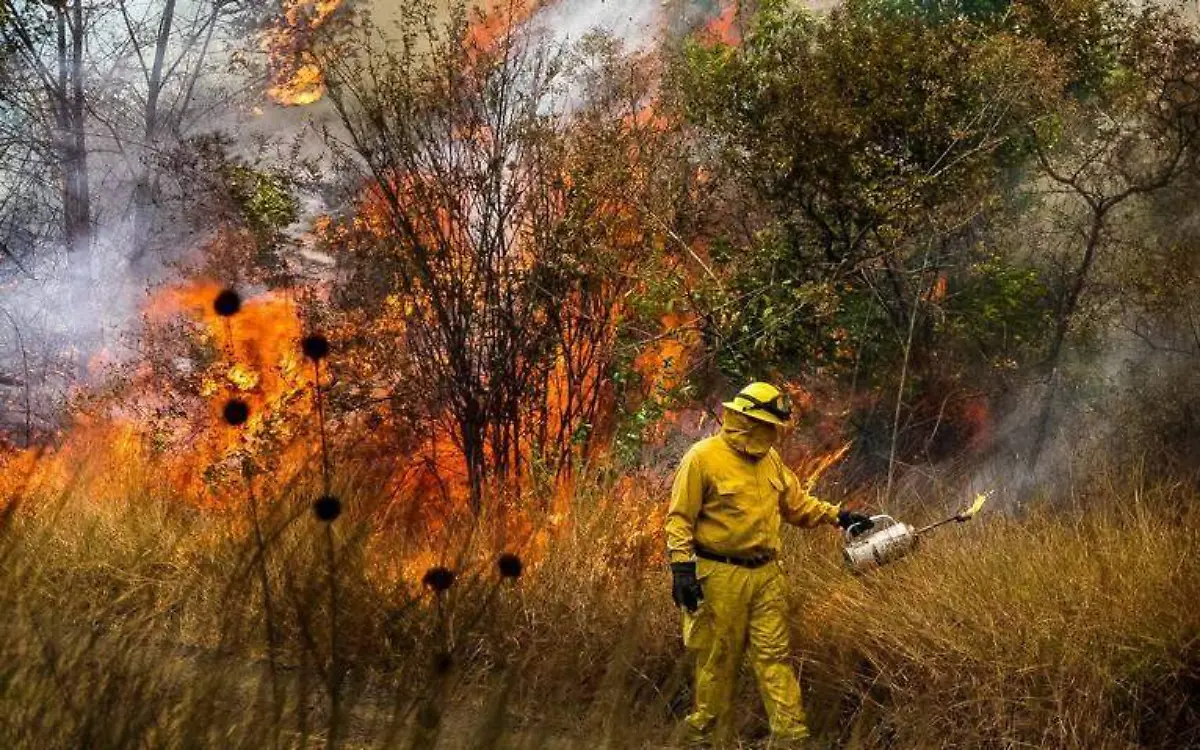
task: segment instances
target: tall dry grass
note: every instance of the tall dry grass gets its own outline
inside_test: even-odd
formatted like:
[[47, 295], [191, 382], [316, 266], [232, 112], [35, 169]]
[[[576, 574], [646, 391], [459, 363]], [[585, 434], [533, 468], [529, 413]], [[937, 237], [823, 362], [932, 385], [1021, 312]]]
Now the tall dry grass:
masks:
[[[526, 557], [520, 578], [502, 577], [495, 563], [499, 550], [520, 548], [520, 539], [497, 545], [493, 533], [442, 550], [442, 561], [395, 533], [380, 531], [368, 489], [346, 487], [346, 512], [329, 528], [309, 513], [310, 488], [260, 488], [258, 502], [225, 512], [185, 509], [144, 475], [129, 478], [124, 502], [93, 502], [82, 483], [8, 507], [0, 534], [0, 747], [665, 747], [688, 703], [688, 671], [656, 538], [640, 527], [662, 516], [658, 492], [613, 504], [601, 483], [581, 488], [573, 517]], [[1038, 504], [1019, 517], [998, 506], [971, 525], [940, 530], [914, 556], [863, 577], [842, 570], [837, 534], [830, 530], [789, 533], [786, 565], [794, 602], [795, 644], [812, 725], [833, 745], [846, 748], [1200, 747], [1200, 578], [1197, 574], [1197, 496], [1177, 487], [1125, 480], [1096, 483], [1066, 503]], [[742, 736], [749, 742], [766, 728], [748, 677], [742, 687]], [[424, 567], [438, 561], [453, 567], [457, 578], [439, 595], [420, 582]]]
[[829, 710], [819, 714], [822, 728], [849, 746], [1016, 748], [1200, 747], [1200, 537], [1196, 496], [1166, 485], [1144, 490], [1135, 483], [1107, 484], [1078, 492], [1068, 503], [1037, 505], [1021, 518], [997, 515], [929, 539], [919, 554], [862, 579], [838, 576], [825, 554], [796, 613], [812, 702]]

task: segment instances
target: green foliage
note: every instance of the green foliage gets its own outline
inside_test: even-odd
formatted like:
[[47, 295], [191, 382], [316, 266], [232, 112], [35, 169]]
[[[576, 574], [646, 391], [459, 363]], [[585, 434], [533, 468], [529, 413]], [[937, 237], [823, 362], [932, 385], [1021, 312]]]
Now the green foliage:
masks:
[[975, 348], [984, 360], [996, 368], [1009, 369], [1016, 367], [1030, 352], [1034, 354], [1049, 332], [1054, 312], [1047, 303], [1049, 292], [1037, 269], [994, 253], [970, 265], [944, 302], [939, 327], [942, 333], [952, 338], [950, 342]]
[[299, 215], [299, 204], [292, 192], [292, 182], [279, 172], [258, 170], [246, 165], [233, 163], [225, 166], [224, 178], [229, 193], [245, 220], [255, 232], [261, 235], [270, 235], [281, 231], [296, 221]]
[[994, 20], [1000, 18], [1012, 8], [1012, 0], [869, 0], [862, 4], [887, 12], [918, 17], [935, 22], [949, 22], [957, 20]]
[[1115, 75], [1119, 75], [1119, 51], [1132, 23], [1131, 13], [1123, 0], [1021, 0], [1014, 4], [1012, 12], [1005, 22], [1014, 33], [1041, 42], [1060, 63], [1066, 74], [1066, 90], [1075, 97], [1086, 98], [1100, 93]]
[[[1064, 149], [1105, 156], [1080, 173], [1098, 194], [1148, 170], [1144, 161], [1175, 132], [1187, 133], [1189, 95], [1180, 88], [1195, 42], [1181, 39], [1174, 21], [1160, 11], [1134, 12], [1120, 0], [1032, 0], [967, 2], [931, 0], [850, 0], [824, 17], [815, 17], [793, 3], [764, 2], [739, 48], [694, 39], [685, 45], [670, 72], [680, 111], [695, 136], [697, 158], [720, 184], [721, 197], [736, 196], [739, 219], [719, 225], [708, 247], [724, 281], [698, 296], [714, 361], [722, 372], [740, 380], [751, 374], [834, 375], [868, 388], [892, 384], [903, 363], [912, 363], [909, 385], [971, 382], [972, 375], [1012, 371], [1043, 361], [1052, 337], [1056, 303], [1064, 293], [1047, 282], [1057, 275], [998, 228], [1041, 210], [1028, 197], [1038, 151]], [[1112, 144], [1141, 132], [1139, 145], [1123, 153]], [[1171, 112], [1146, 114], [1145, 102], [1157, 98]], [[1089, 136], [1107, 148], [1080, 146]]]
[[960, 0], [849, 0], [857, 13], [877, 20], [889, 17], [914, 19], [932, 25], [971, 22], [987, 33], [1007, 33], [1044, 45], [1066, 72], [1065, 89], [1078, 98], [1101, 93], [1113, 76], [1120, 74], [1120, 51], [1126, 41], [1133, 16], [1130, 5], [1122, 0]]
[[[816, 17], [792, 3], [765, 2], [738, 48], [695, 39], [683, 46], [669, 78], [714, 195], [735, 206], [712, 229], [708, 248], [722, 280], [695, 296], [712, 362], [728, 377], [823, 378], [869, 392], [871, 405], [901, 400], [882, 425], [872, 405], [876, 432], [903, 446], [900, 425], [941, 424], [943, 404], [955, 393], [999, 393], [1057, 366], [1068, 330], [1075, 350], [1086, 349], [1085, 334], [1103, 332], [1074, 311], [1090, 284], [1097, 246], [1117, 239], [1074, 215], [1075, 205], [1037, 201], [1045, 179], [1082, 199], [1077, 206], [1107, 213], [1114, 203], [1164, 186], [1196, 149], [1196, 35], [1160, 9], [1133, 10], [1121, 0], [850, 0], [824, 16]], [[1075, 233], [1090, 237], [1087, 255], [1078, 255], [1072, 240], [1043, 231], [1063, 223]]]
[[731, 283], [729, 287], [710, 291], [704, 298], [705, 305], [717, 311], [705, 333], [720, 370], [738, 381], [747, 380], [772, 369], [782, 376], [846, 365], [847, 353], [838, 343], [834, 329], [841, 330], [841, 315], [848, 288], [809, 271], [791, 250], [780, 232], [762, 232], [752, 251], [729, 255], [727, 248], [715, 254]]
[[651, 388], [648, 396], [644, 398], [636, 408], [620, 410], [617, 416], [617, 425], [613, 441], [613, 452], [617, 467], [628, 470], [640, 467], [650, 431], [656, 426], [671, 409], [684, 405], [695, 396], [694, 390], [689, 385], [670, 389], [659, 387]]
[[879, 2], [852, 2], [820, 20], [787, 3], [765, 3], [741, 48], [692, 41], [685, 47], [672, 73], [684, 117], [697, 133], [702, 155], [765, 217], [751, 236], [724, 235], [712, 246], [731, 284], [708, 302], [718, 313], [706, 332], [721, 370], [740, 377], [752, 372], [856, 374], [862, 369], [881, 376], [897, 361], [909, 317], [930, 273], [963, 263], [955, 256], [971, 245], [955, 238], [1003, 196], [1004, 184], [1030, 160], [1027, 126], [1055, 111], [1062, 82], [1058, 65], [1041, 42], [972, 18], [991, 16], [983, 7], [952, 13]]
[[685, 50], [679, 76], [687, 117], [778, 212], [791, 233], [807, 233], [830, 262], [853, 261], [883, 246], [894, 245], [935, 218], [940, 211], [978, 195], [995, 169], [1005, 135], [1045, 111], [1049, 102], [1039, 93], [1055, 71], [1041, 64], [1038, 47], [1006, 34], [982, 35], [979, 29], [965, 22], [931, 25], [918, 18], [875, 14], [869, 6], [851, 5], [819, 23], [791, 7], [767, 6], [742, 47], [736, 50], [693, 43]]

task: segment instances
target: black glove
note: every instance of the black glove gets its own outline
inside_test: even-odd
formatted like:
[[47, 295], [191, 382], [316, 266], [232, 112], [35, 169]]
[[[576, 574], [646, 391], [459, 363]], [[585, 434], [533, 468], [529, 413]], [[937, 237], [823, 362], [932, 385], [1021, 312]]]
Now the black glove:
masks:
[[675, 562], [670, 564], [673, 579], [672, 590], [673, 599], [676, 605], [686, 608], [689, 612], [694, 613], [698, 608], [704, 597], [702, 588], [697, 576], [695, 561]]
[[855, 535], [860, 534], [873, 528], [875, 523], [868, 516], [849, 510], [839, 510], [837, 518], [837, 524], [843, 529], [855, 528]]

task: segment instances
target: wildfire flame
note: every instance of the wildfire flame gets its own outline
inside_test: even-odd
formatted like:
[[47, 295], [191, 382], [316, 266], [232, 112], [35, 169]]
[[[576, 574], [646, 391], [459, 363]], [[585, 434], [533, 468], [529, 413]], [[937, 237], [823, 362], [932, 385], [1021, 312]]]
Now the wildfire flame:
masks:
[[[299, 308], [288, 291], [262, 293], [245, 300], [239, 312], [232, 319], [219, 316], [212, 305], [222, 287], [213, 282], [197, 281], [163, 288], [154, 294], [144, 310], [148, 339], [163, 348], [157, 357], [172, 357], [183, 383], [182, 390], [163, 391], [165, 382], [151, 373], [126, 385], [126, 400], [144, 406], [122, 415], [141, 437], [176, 446], [160, 457], [165, 474], [180, 497], [205, 504], [225, 502], [226, 489], [241, 493], [240, 478], [227, 487], [213, 477], [240, 477], [243, 459], [269, 462], [269, 469], [285, 480], [309, 467], [311, 450], [299, 431], [307, 428], [313, 372], [299, 349], [302, 327]], [[235, 398], [249, 405], [249, 420], [236, 431], [223, 424], [222, 411], [227, 400]]]
[[738, 2], [730, 2], [724, 6], [720, 14], [711, 20], [704, 29], [703, 36], [712, 42], [732, 46], [736, 46], [740, 44], [742, 36], [742, 32], [739, 14]]
[[839, 448], [829, 453], [818, 457], [808, 465], [801, 470], [804, 477], [802, 485], [806, 492], [810, 492], [826, 471], [846, 454], [853, 444], [848, 442]]
[[504, 42], [513, 30], [527, 20], [535, 11], [539, 4], [535, 2], [525, 2], [521, 0], [489, 0], [475, 4], [467, 33], [468, 48], [475, 50], [486, 50]]
[[277, 24], [264, 35], [263, 45], [269, 56], [272, 83], [267, 92], [270, 99], [281, 105], [296, 106], [314, 103], [322, 98], [326, 90], [324, 75], [311, 49], [315, 34], [327, 24], [341, 5], [343, 0], [283, 0], [283, 14]]
[[[144, 311], [149, 326], [163, 328], [162, 340], [182, 327], [197, 356], [175, 356], [180, 379], [189, 380], [188, 404], [174, 398], [176, 393], [161, 387], [162, 363], [142, 363], [133, 382], [97, 399], [95, 412], [79, 416], [52, 450], [13, 452], [0, 457], [0, 500], [24, 497], [31, 485], [47, 490], [87, 482], [87, 497], [99, 503], [135, 494], [139, 486], [153, 486], [175, 499], [209, 505], [245, 499], [241, 468], [247, 455], [263, 463], [274, 484], [283, 485], [302, 471], [314, 471], [310, 409], [314, 373], [297, 346], [304, 327], [299, 307], [287, 291], [259, 295], [247, 301], [233, 319], [219, 317], [212, 308], [220, 285], [196, 280], [159, 291]], [[389, 498], [421, 498], [423, 502], [391, 505], [397, 526], [413, 513], [452, 513], [432, 506], [465, 506], [467, 481], [459, 470], [461, 450], [444, 430], [428, 437], [428, 444], [395, 446], [390, 435], [364, 439], [355, 448], [367, 456], [402, 453], [402, 460], [379, 462], [382, 494]], [[318, 102], [326, 92], [325, 75], [312, 48], [319, 32], [335, 20], [343, 0], [281, 0], [281, 16], [261, 39], [270, 64], [269, 98], [280, 105], [297, 106]], [[670, 391], [681, 383], [698, 339], [688, 318], [672, 313], [661, 319], [664, 334], [639, 352], [635, 365], [653, 393]], [[662, 502], [647, 517], [647, 482], [665, 478], [649, 470], [621, 481], [616, 489], [622, 524], [630, 528], [627, 547], [615, 553], [651, 564], [661, 547]], [[468, 42], [478, 49], [496, 44], [515, 25], [527, 22], [542, 2], [484, 2], [468, 31]], [[569, 527], [571, 486], [561, 488], [544, 523], [527, 516], [516, 518], [501, 531], [515, 538], [530, 538], [535, 554], [548, 535]], [[730, 2], [708, 28], [715, 39], [733, 44], [738, 42], [736, 4]], [[850, 444], [816, 458], [799, 472], [809, 488], [850, 449]], [[249, 404], [249, 420], [237, 430], [220, 423], [222, 406], [232, 396]], [[409, 578], [439, 560], [440, 553], [426, 552], [407, 560]], [[659, 116], [652, 107], [635, 114], [636, 124], [654, 128]], [[668, 412], [658, 429], [665, 434], [682, 412]], [[402, 330], [408, 310], [399, 309], [388, 324]], [[232, 482], [214, 482], [214, 466], [226, 471]], [[563, 395], [552, 389], [551, 405], [564, 410]], [[592, 379], [605, 376], [599, 365], [593, 363]], [[80, 467], [95, 467], [87, 477], [78, 479]], [[380, 218], [367, 211], [367, 221]]]
[[[318, 102], [326, 92], [325, 76], [312, 50], [314, 38], [331, 20], [343, 4], [342, 0], [283, 0], [281, 17], [263, 36], [263, 46], [270, 60], [271, 83], [267, 93], [271, 100], [284, 106], [300, 106]], [[555, 3], [532, 0], [481, 0], [474, 5], [467, 33], [468, 47], [475, 51], [487, 50], [507, 39], [512, 30], [530, 20], [536, 12]], [[722, 2], [720, 13], [711, 18], [702, 30], [702, 36], [709, 41], [734, 46], [740, 44], [743, 33], [739, 2]]]

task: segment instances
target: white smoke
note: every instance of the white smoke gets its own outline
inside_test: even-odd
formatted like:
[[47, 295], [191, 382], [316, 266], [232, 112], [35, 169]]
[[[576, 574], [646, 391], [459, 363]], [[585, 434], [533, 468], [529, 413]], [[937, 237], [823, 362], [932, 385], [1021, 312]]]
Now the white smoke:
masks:
[[620, 41], [627, 51], [638, 52], [647, 50], [659, 40], [666, 20], [664, 4], [643, 0], [562, 0], [543, 7], [529, 21], [530, 29], [545, 37], [545, 43], [554, 48], [568, 49], [590, 34], [601, 33]]
[[[175, 264], [193, 255], [211, 238], [210, 232], [187, 227], [182, 213], [160, 216], [152, 262], [133, 268], [135, 230], [130, 196], [140, 157], [114, 145], [112, 133], [99, 118], [88, 124], [93, 210], [96, 221], [86, 263], [71, 257], [63, 246], [43, 241], [22, 259], [21, 269], [5, 268], [0, 309], [0, 432], [22, 421], [27, 388], [37, 392], [30, 397], [39, 413], [51, 416], [75, 386], [87, 380], [103, 362], [122, 362], [135, 352], [139, 315], [153, 286], [173, 277]], [[218, 131], [233, 139], [230, 152], [251, 161], [288, 163], [288, 144], [292, 161], [326, 162], [325, 146], [318, 133], [323, 126], [337, 127], [327, 100], [305, 107], [279, 107], [262, 98], [256, 101], [252, 66], [236, 64], [242, 55], [258, 53], [256, 40], [232, 37], [223, 28], [214, 38], [208, 52], [215, 59], [214, 74], [199, 81], [194, 94], [206, 114], [177, 135], [182, 138]], [[704, 23], [719, 13], [721, 2], [664, 2], [640, 0], [563, 0], [542, 4], [520, 29], [529, 44], [549, 54], [570, 53], [591, 34], [612, 37], [626, 53], [647, 53], [667, 36]], [[88, 30], [101, 41], [96, 49], [108, 56], [103, 81], [88, 81], [89, 90], [104, 92], [106, 86], [125, 92], [139, 92], [145, 85], [129, 51], [114, 44], [126, 29], [107, 17]], [[331, 265], [331, 259], [297, 243], [296, 261], [320, 274]], [[566, 81], [549, 107], [569, 111], [582, 95], [578, 81]], [[303, 196], [305, 217], [297, 226], [326, 209], [317, 196]], [[394, 0], [376, 0], [366, 5], [376, 17], [387, 16]], [[183, 195], [174, 197], [186, 211], [186, 185]], [[136, 105], [122, 115], [137, 115]]]

